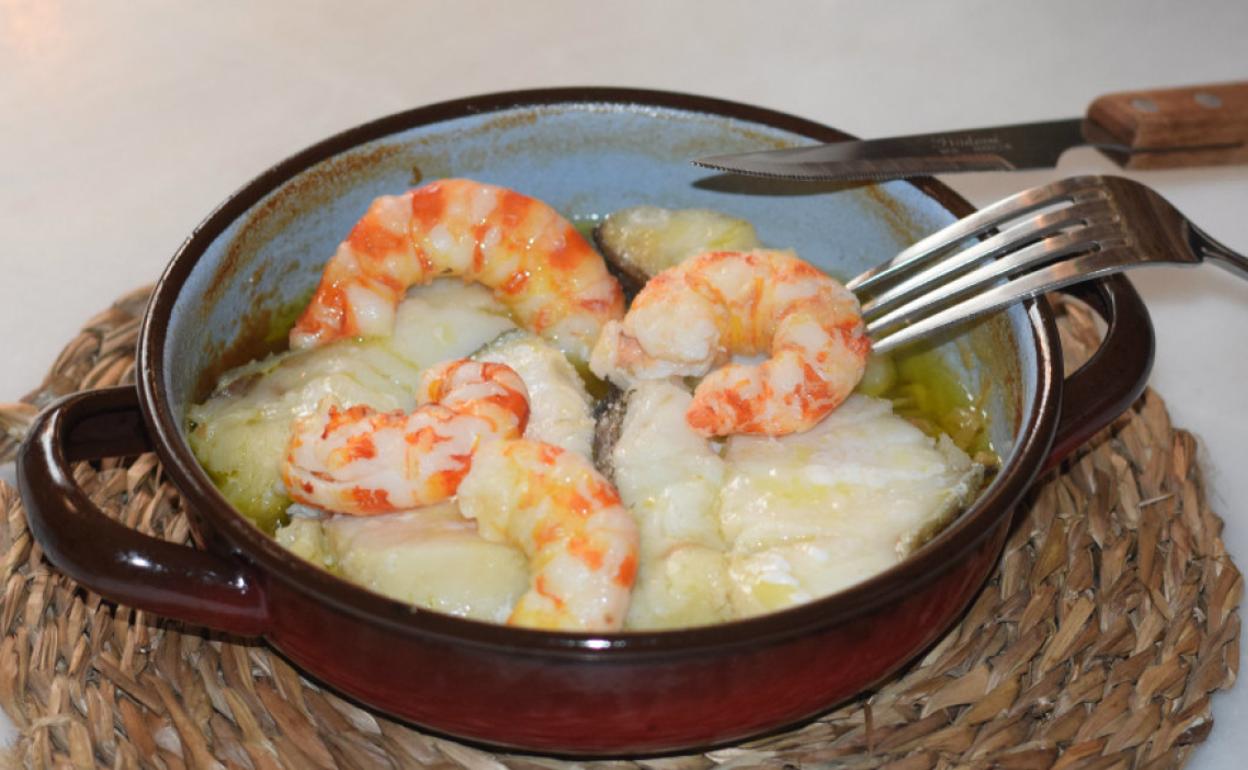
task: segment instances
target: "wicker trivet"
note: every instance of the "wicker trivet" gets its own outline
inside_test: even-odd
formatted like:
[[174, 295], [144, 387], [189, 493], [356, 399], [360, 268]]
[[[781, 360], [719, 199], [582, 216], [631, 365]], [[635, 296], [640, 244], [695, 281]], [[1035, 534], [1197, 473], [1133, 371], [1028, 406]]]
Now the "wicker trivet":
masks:
[[[1192, 435], [1172, 428], [1161, 398], [1150, 390], [1132, 410], [1032, 492], [998, 569], [961, 624], [906, 673], [870, 695], [791, 732], [704, 754], [577, 765], [582, 767], [655, 768], [843, 766], [853, 768], [1158, 768], [1179, 766], [1211, 730], [1210, 693], [1232, 686], [1237, 674], [1241, 580], [1220, 539], [1222, 521], [1207, 508]], [[264, 644], [241, 645], [107, 603], [50, 569], [27, 531], [17, 492], [0, 482], [0, 548], [4, 553], [0, 656], [0, 703], [23, 732], [18, 751], [28, 766], [203, 767], [566, 767], [560, 760], [490, 753], [397, 724], [311, 684]], [[73, 390], [131, 381], [137, 320], [148, 294], [139, 290], [92, 320], [62, 354], [45, 384], [19, 404], [0, 405], [0, 461], [9, 459], [36, 406]], [[132, 461], [78, 467], [79, 478], [95, 500], [130, 525], [182, 543], [190, 537], [179, 499], [151, 454]], [[1098, 343], [1094, 319], [1077, 305], [1061, 307], [1068, 358], [1079, 360]]]

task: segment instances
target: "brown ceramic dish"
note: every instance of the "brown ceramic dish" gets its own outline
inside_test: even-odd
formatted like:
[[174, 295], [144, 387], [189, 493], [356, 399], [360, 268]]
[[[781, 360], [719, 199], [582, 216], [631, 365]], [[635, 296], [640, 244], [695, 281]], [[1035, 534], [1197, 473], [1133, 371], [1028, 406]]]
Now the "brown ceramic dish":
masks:
[[[230, 198], [191, 235], [162, 276], [142, 324], [137, 387], [79, 393], [53, 405], [39, 418], [20, 454], [19, 476], [33, 531], [52, 561], [77, 580], [112, 600], [232, 634], [263, 637], [308, 673], [363, 702], [441, 733], [511, 748], [579, 755], [650, 754], [730, 742], [806, 719], [884, 679], [942, 635], [977, 592], [999, 556], [1016, 502], [1035, 476], [1121, 412], [1142, 389], [1151, 363], [1152, 329], [1138, 296], [1121, 276], [1095, 283], [1082, 290], [1109, 322], [1106, 344], [1087, 366], [1065, 381], [1052, 317], [1043, 301], [1013, 308], [975, 331], [975, 362], [965, 376], [995, 383], [992, 433], [1003, 458], [1002, 470], [962, 517], [903, 563], [845, 592], [782, 613], [710, 627], [657, 633], [566, 634], [494, 626], [416, 610], [340, 580], [287, 553], [228, 505], [195, 461], [183, 434], [184, 409], [239, 351], [260, 352], [270, 322], [311, 290], [323, 262], [371, 197], [410, 186], [416, 177], [464, 175], [521, 189], [572, 215], [600, 214], [636, 202], [717, 207], [757, 222], [762, 237], [848, 275], [892, 255], [903, 242], [971, 210], [956, 194], [930, 179], [859, 189], [810, 188], [704, 176], [685, 161], [698, 155], [847, 137], [822, 125], [753, 107], [678, 94], [611, 89], [571, 89], [500, 94], [434, 105], [389, 117], [335, 136], [270, 169]], [[108, 519], [73, 483], [71, 463], [154, 450], [193, 516], [202, 550], [156, 541]]]

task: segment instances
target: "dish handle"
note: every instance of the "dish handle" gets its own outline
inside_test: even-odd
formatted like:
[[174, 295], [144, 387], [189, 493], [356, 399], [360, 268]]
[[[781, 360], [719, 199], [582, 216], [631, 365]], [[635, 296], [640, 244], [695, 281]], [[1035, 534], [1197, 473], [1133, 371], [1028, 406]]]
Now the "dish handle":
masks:
[[111, 600], [161, 615], [241, 636], [259, 635], [266, 629], [268, 616], [262, 580], [254, 570], [241, 562], [184, 545], [164, 541], [129, 528], [107, 516], [74, 481], [72, 462], [136, 455], [152, 449], [139, 405], [137, 391], [130, 386], [80, 392], [63, 398], [44, 410], [32, 426], [17, 456], [18, 481], [32, 532], [49, 559], [74, 580]]
[[1144, 390], [1152, 367], [1155, 341], [1150, 317], [1142, 299], [1124, 275], [1116, 275], [1103, 279], [1069, 286], [1061, 290], [1086, 303], [1106, 321], [1107, 329], [1101, 345], [1087, 362], [1064, 380], [1060, 416], [1044, 471], [1056, 467], [1062, 460], [1128, 409]]

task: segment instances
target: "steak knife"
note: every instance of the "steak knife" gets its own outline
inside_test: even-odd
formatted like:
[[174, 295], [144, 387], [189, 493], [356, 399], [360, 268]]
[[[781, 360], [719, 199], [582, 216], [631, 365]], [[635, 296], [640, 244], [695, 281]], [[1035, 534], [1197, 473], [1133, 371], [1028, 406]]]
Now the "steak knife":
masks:
[[1078, 146], [1092, 145], [1125, 169], [1147, 169], [1248, 163], [1248, 81], [1169, 89], [1125, 92], [1095, 98], [1082, 118], [800, 147], [699, 158], [693, 164], [725, 172], [803, 180], [882, 180], [940, 173], [1053, 167], [1065, 150]]

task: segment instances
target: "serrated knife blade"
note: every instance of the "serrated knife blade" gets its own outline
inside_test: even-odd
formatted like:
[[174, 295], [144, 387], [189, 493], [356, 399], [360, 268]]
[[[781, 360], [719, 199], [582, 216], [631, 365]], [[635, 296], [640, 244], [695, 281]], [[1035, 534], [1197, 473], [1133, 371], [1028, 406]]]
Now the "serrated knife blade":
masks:
[[1068, 120], [861, 141], [849, 141], [823, 145], [701, 158], [693, 161], [697, 165], [721, 171], [800, 180], [879, 180], [951, 172], [1022, 169], [1055, 165], [1060, 154], [1070, 147], [1085, 144], [1081, 120]]

